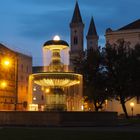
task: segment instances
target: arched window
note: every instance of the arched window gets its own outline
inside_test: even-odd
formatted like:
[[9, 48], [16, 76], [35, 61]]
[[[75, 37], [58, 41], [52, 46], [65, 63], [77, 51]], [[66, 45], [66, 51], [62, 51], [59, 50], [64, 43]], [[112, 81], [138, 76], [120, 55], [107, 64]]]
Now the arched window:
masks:
[[77, 45], [78, 43], [78, 39], [76, 35], [74, 38], [74, 45]]

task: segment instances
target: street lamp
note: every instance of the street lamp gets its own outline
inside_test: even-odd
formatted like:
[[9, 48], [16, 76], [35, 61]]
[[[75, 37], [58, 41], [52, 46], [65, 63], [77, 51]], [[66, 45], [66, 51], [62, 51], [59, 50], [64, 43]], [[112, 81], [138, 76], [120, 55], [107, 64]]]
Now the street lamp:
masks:
[[132, 115], [133, 118], [134, 105], [134, 103], [132, 101], [130, 104]]

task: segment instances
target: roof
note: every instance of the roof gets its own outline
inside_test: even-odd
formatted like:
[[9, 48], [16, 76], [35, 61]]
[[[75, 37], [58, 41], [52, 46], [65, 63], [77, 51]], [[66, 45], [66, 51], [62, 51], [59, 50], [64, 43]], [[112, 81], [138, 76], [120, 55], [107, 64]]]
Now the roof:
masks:
[[54, 40], [50, 40], [46, 42], [45, 42], [43, 46], [50, 45], [62, 45], [69, 46], [69, 45], [66, 41], [62, 40], [56, 40], [58, 41]]
[[98, 36], [97, 33], [94, 21], [93, 16], [91, 19], [89, 28], [87, 36], [94, 36], [92, 35]]
[[22, 53], [18, 51], [12, 49], [1, 43], [0, 44], [0, 48], [3, 48], [11, 53], [15, 54], [13, 55], [17, 55], [20, 56], [18, 55], [22, 56], [20, 55], [25, 56], [31, 58], [33, 57], [30, 55], [28, 55], [24, 53]]
[[140, 19], [137, 20], [125, 26], [120, 28], [119, 30], [118, 28], [118, 31], [123, 30], [127, 30], [140, 29]]
[[71, 22], [72, 23], [83, 23], [81, 15], [79, 8], [78, 2], [76, 2], [76, 3], [73, 15]]

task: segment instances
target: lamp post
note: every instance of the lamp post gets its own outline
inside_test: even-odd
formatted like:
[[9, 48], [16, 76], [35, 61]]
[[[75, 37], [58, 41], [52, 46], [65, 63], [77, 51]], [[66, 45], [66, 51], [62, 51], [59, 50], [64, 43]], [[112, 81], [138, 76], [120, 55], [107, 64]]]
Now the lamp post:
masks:
[[130, 104], [132, 115], [133, 118], [134, 105], [134, 103], [132, 101]]
[[16, 54], [15, 60], [14, 64], [15, 62], [15, 104], [14, 102], [15, 105], [14, 110], [16, 111], [17, 110], [18, 96], [18, 59]]

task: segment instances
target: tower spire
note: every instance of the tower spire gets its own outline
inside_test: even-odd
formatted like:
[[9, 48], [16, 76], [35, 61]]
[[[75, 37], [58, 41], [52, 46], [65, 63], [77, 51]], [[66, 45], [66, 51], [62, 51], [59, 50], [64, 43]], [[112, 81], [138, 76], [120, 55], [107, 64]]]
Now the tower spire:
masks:
[[84, 46], [83, 48], [84, 40], [84, 23], [83, 23], [79, 7], [77, 0], [75, 6], [74, 11], [71, 22], [70, 23], [70, 35], [71, 43], [70, 47], [71, 45], [70, 50], [70, 63], [71, 67], [75, 68], [74, 67], [74, 64], [75, 66], [74, 61], [77, 59], [82, 59], [79, 57], [83, 57], [84, 51]]
[[77, 0], [76, 3], [73, 15], [71, 22], [72, 23], [83, 23], [80, 11], [79, 6]]
[[87, 39], [87, 49], [93, 48], [91, 49], [97, 50], [98, 48], [98, 39], [99, 39], [96, 29], [93, 17], [92, 16], [90, 23], [88, 32], [86, 37]]
[[98, 36], [97, 33], [94, 21], [93, 16], [92, 17], [90, 23], [90, 24], [87, 36]]

